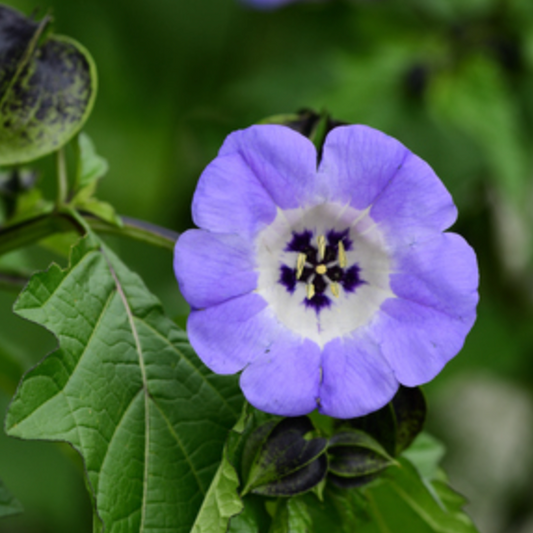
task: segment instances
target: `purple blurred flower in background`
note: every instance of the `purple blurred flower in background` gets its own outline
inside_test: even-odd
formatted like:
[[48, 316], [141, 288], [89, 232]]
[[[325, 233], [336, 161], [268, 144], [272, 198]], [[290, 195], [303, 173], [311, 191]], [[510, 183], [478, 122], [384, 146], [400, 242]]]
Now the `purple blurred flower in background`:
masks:
[[282, 6], [288, 4], [296, 2], [301, 0], [241, 0], [242, 3], [258, 8], [263, 9], [274, 9]]
[[328, 0], [239, 0], [244, 4], [260, 9], [268, 10], [269, 9], [275, 9], [283, 6], [288, 4], [300, 2], [315, 3], [327, 1]]
[[176, 243], [174, 268], [182, 293], [192, 309], [188, 322], [189, 340], [205, 364], [216, 373], [231, 374], [242, 370], [240, 385], [249, 403], [264, 411], [287, 416], [301, 415], [318, 408], [321, 413], [340, 418], [360, 416], [380, 408], [393, 397], [399, 385], [416, 386], [431, 380], [460, 349], [474, 322], [477, 302], [478, 270], [474, 252], [460, 235], [444, 232], [458, 216], [452, 198], [432, 169], [397, 140], [366, 126], [340, 126], [328, 133], [318, 165], [316, 148], [307, 138], [284, 126], [263, 125], [232, 133], [200, 178], [193, 202], [193, 219], [200, 229], [186, 231]]

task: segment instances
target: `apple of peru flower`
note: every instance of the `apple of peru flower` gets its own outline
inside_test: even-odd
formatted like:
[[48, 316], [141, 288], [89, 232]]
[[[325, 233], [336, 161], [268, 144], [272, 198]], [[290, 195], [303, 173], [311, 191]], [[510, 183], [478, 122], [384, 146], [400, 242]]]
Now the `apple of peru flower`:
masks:
[[400, 385], [417, 386], [430, 381], [460, 349], [476, 318], [478, 271], [475, 253], [461, 236], [446, 231], [455, 221], [458, 213], [450, 195], [430, 166], [395, 139], [370, 127], [360, 125], [335, 127], [326, 137], [321, 155], [307, 138], [286, 126], [260, 125], [229, 134], [217, 156], [201, 174], [191, 207], [197, 227], [182, 234], [175, 247], [174, 269], [182, 294], [192, 308], [187, 325], [190, 342], [204, 363], [216, 373], [230, 374], [242, 371], [239, 383], [246, 398], [254, 407], [277, 415], [298, 416], [315, 410], [337, 418], [358, 417], [378, 409], [391, 400]]

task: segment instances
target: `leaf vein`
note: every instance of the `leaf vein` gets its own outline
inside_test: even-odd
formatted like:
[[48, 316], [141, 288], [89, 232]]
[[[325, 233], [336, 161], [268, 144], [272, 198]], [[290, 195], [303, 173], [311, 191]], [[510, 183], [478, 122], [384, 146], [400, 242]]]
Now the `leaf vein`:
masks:
[[172, 351], [179, 355], [181, 360], [185, 361], [192, 369], [196, 374], [198, 374], [204, 383], [206, 385], [213, 390], [222, 401], [225, 406], [231, 411], [229, 412], [235, 413], [234, 409], [232, 408], [227, 400], [220, 392], [216, 387], [212, 385], [200, 371], [185, 355], [183, 352], [178, 349], [175, 345], [171, 343], [169, 339], [163, 335], [157, 330], [151, 326], [148, 322], [138, 317], [137, 316], [137, 320], [141, 321], [145, 326], [153, 332], [164, 341]]
[[145, 405], [145, 439], [144, 462], [143, 489], [141, 516], [141, 521], [139, 531], [142, 533], [144, 530], [146, 507], [148, 484], [149, 462], [149, 439], [150, 429], [149, 406], [148, 386], [145, 366], [143, 356], [143, 351], [135, 323], [133, 314], [128, 301], [124, 292], [120, 281], [111, 263], [104, 250], [102, 248], [101, 252], [107, 263], [110, 272], [113, 278], [119, 295], [123, 303], [131, 330], [134, 339], [139, 360], [139, 366], [141, 371], [142, 377]]

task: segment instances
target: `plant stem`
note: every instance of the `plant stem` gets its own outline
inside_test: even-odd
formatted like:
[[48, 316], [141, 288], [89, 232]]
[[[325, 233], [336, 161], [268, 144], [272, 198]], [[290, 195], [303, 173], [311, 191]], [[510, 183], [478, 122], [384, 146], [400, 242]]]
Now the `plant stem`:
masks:
[[54, 212], [54, 213], [42, 215], [36, 217], [0, 230], [0, 255], [32, 244], [55, 233], [61, 233], [80, 229], [71, 219], [65, 216]]
[[68, 185], [66, 163], [65, 157], [65, 153], [63, 147], [57, 151], [57, 198], [56, 203], [58, 207], [64, 204], [66, 200], [68, 191]]
[[125, 216], [120, 217], [123, 223], [122, 227], [109, 224], [91, 215], [84, 215], [86, 220], [94, 231], [100, 233], [113, 234], [133, 239], [150, 245], [167, 249], [172, 251], [179, 236], [179, 233], [173, 231], [151, 223]]
[[82, 235], [92, 230], [98, 233], [114, 234], [136, 240], [150, 245], [167, 249], [172, 251], [179, 234], [165, 228], [143, 221], [127, 217], [120, 217], [123, 223], [122, 227], [111, 225], [91, 215], [78, 212], [67, 206], [62, 206], [59, 210], [52, 213], [39, 216], [0, 230], [0, 255], [4, 254], [19, 248], [33, 244], [56, 233], [62, 233], [75, 231]]
[[13, 291], [17, 293], [26, 285], [30, 277], [28, 273], [17, 272], [13, 270], [7, 271], [0, 271], [0, 289], [3, 290]]

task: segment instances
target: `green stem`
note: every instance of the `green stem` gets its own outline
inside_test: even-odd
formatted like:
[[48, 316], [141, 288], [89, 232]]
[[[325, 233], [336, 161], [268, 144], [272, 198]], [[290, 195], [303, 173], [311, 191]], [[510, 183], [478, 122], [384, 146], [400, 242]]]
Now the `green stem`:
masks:
[[139, 220], [127, 217], [122, 217], [122, 227], [111, 225], [91, 215], [79, 212], [68, 206], [62, 206], [59, 210], [49, 214], [39, 216], [0, 230], [0, 256], [11, 251], [33, 244], [56, 233], [61, 233], [77, 231], [81, 236], [92, 230], [98, 233], [113, 234], [136, 240], [140, 242], [172, 251], [179, 234], [167, 229]]
[[18, 293], [26, 285], [29, 280], [30, 275], [26, 272], [18, 272], [14, 270], [9, 270], [5, 271], [0, 271], [0, 290], [5, 290], [12, 291]]
[[109, 224], [89, 214], [84, 214], [86, 220], [89, 224], [91, 229], [99, 233], [112, 234], [136, 240], [154, 246], [166, 249], [172, 251], [179, 236], [177, 233], [162, 227], [136, 219], [124, 216], [120, 218], [123, 223], [121, 227]]
[[79, 212], [74, 208], [69, 205], [63, 205], [58, 209], [58, 213], [69, 218], [70, 221], [78, 227], [81, 234], [86, 234], [91, 232], [91, 228], [87, 222]]
[[65, 155], [64, 149], [62, 148], [57, 151], [57, 197], [56, 204], [61, 207], [65, 202], [67, 197], [68, 189], [68, 184], [66, 164]]
[[80, 230], [79, 226], [67, 216], [56, 213], [52, 213], [39, 216], [0, 230], [0, 255], [32, 244], [55, 233], [61, 233], [76, 230]]

